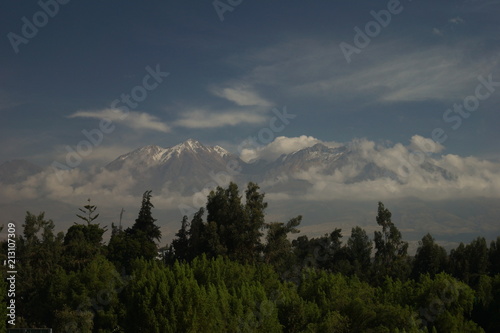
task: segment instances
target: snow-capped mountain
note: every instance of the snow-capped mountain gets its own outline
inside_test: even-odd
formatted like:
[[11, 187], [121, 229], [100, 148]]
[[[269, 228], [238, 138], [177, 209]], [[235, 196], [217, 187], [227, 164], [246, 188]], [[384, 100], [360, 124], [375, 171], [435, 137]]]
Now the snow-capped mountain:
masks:
[[[252, 181], [256, 182], [265, 190], [283, 193], [289, 192], [303, 193], [326, 177], [330, 182], [348, 184], [385, 179], [389, 179], [403, 185], [408, 181], [395, 171], [399, 165], [381, 163], [382, 158], [375, 153], [367, 154], [354, 145], [329, 147], [321, 143], [282, 155], [273, 161], [258, 160], [251, 163], [246, 163], [220, 146], [206, 146], [193, 138], [167, 149], [156, 145], [145, 146], [120, 156], [106, 166], [105, 170], [116, 173], [114, 178], [134, 183], [130, 187], [135, 193], [150, 189], [157, 193], [168, 192], [179, 192], [185, 195], [192, 195], [210, 184], [222, 185], [215, 175], [223, 173], [225, 182], [232, 180], [242, 184]], [[7, 184], [21, 183], [30, 176], [41, 172], [42, 168], [23, 160], [16, 160], [0, 164], [0, 183]], [[456, 175], [449, 171], [432, 163], [432, 159], [425, 161], [415, 169], [422, 181], [453, 181], [457, 179]], [[231, 161], [236, 162], [241, 168], [239, 173], [230, 175], [227, 171]]]
[[[0, 208], [9, 214], [6, 218], [19, 219], [26, 209], [43, 211], [49, 207], [57, 212], [64, 211], [64, 220], [70, 221], [74, 214], [74, 208], [90, 197], [112, 216], [120, 212], [120, 207], [138, 202], [145, 190], [153, 190], [158, 213], [164, 221], [179, 221], [179, 215], [203, 206], [206, 194], [205, 188], [212, 189], [217, 185], [225, 186], [232, 179], [243, 189], [248, 181], [257, 182], [273, 206], [272, 217], [303, 215], [310, 221], [331, 225], [332, 221], [344, 224], [345, 229], [362, 221], [373, 221], [373, 208], [377, 200], [389, 200], [400, 203], [399, 211], [406, 227], [411, 230], [417, 224], [427, 231], [431, 230], [429, 225], [436, 222], [436, 232], [442, 232], [444, 224], [448, 229], [464, 230], [464, 224], [475, 233], [478, 222], [471, 223], [469, 211], [481, 211], [478, 221], [489, 221], [479, 227], [489, 231], [499, 215], [496, 181], [500, 175], [500, 164], [451, 155], [430, 155], [418, 165], [413, 165], [410, 176], [405, 177], [402, 160], [408, 160], [411, 147], [402, 145], [386, 146], [367, 141], [354, 141], [345, 145], [331, 147], [321, 143], [289, 152], [271, 160], [260, 159], [248, 164], [221, 147], [206, 145], [191, 139], [172, 147], [146, 146], [120, 156], [103, 168], [72, 170], [63, 174], [63, 181], [59, 181], [51, 167], [41, 168], [25, 161], [11, 161], [0, 165]], [[442, 209], [435, 205], [432, 213], [427, 210], [429, 203], [437, 198], [441, 204], [448, 199], [448, 206]], [[229, 176], [227, 167], [236, 161], [241, 167], [240, 171]], [[477, 193], [488, 193], [491, 199], [478, 198]], [[263, 156], [278, 156], [264, 151], [258, 152]], [[179, 229], [177, 225], [170, 231]]]
[[347, 183], [354, 183], [369, 180], [373, 180], [383, 177], [388, 177], [392, 179], [398, 179], [395, 173], [385, 168], [379, 166], [371, 160], [366, 158], [358, 151], [349, 146], [342, 146], [333, 148], [325, 146], [324, 144], [319, 143], [287, 155], [282, 155], [279, 159], [275, 161], [267, 175], [274, 177], [285, 174], [298, 174], [309, 171], [313, 168], [316, 173], [323, 175], [332, 175], [341, 171], [344, 175], [342, 182]]
[[199, 188], [210, 181], [210, 175], [225, 170], [229, 160], [234, 159], [240, 160], [220, 146], [205, 146], [198, 141], [193, 139], [188, 140], [170, 148], [164, 148], [153, 145], [140, 148], [126, 154], [120, 156], [106, 166], [106, 169], [111, 171], [126, 170], [144, 186], [148, 186], [153, 189], [159, 190], [165, 186], [169, 186], [169, 190], [179, 190], [183, 192], [191, 192], [195, 189]]
[[[265, 190], [272, 187], [272, 191], [280, 191], [305, 192], [311, 184], [311, 176], [315, 179], [324, 176], [334, 177], [340, 183], [349, 184], [387, 178], [403, 184], [406, 180], [394, 172], [394, 168], [384, 166], [377, 162], [375, 158], [366, 156], [357, 148], [349, 145], [332, 148], [320, 143], [291, 153], [282, 155], [274, 161], [256, 161], [252, 163], [246, 163], [220, 146], [206, 146], [195, 140], [191, 139], [170, 148], [164, 148], [157, 146], [149, 146], [143, 147], [121, 156], [106, 166], [109, 171], [124, 171], [135, 179], [142, 188], [150, 188], [157, 191], [164, 189], [171, 191], [179, 191], [185, 194], [192, 194], [201, 189], [208, 183], [213, 183], [215, 174], [226, 171], [229, 160], [236, 160], [241, 167], [241, 172], [229, 179], [242, 183], [253, 181], [258, 182]], [[453, 180], [456, 176], [446, 170], [427, 161], [420, 166], [419, 171], [423, 179], [440, 179]]]
[[163, 148], [159, 146], [153, 145], [143, 147], [126, 154], [120, 156], [105, 167], [109, 170], [116, 170], [121, 168], [126, 164], [132, 164], [136, 167], [141, 167], [148, 168], [168, 165], [176, 160], [188, 158], [194, 158], [193, 162], [203, 163], [203, 161], [207, 159], [218, 162], [223, 162], [226, 157], [230, 156], [229, 152], [219, 146], [209, 147], [211, 146], [205, 146], [198, 141], [189, 138], [187, 141], [169, 148]]
[[326, 174], [331, 174], [336, 169], [345, 165], [348, 161], [348, 157], [351, 152], [348, 147], [344, 146], [333, 148], [328, 147], [319, 143], [311, 147], [308, 147], [289, 154], [283, 154], [275, 161], [269, 165], [269, 169], [266, 174], [271, 177], [281, 174], [294, 174], [302, 171], [306, 171], [313, 167], [320, 168]]
[[[320, 143], [313, 146], [305, 148], [289, 154], [281, 155], [277, 160], [270, 164], [268, 170], [266, 170], [264, 179], [276, 178], [285, 175], [294, 178], [303, 179], [301, 174], [313, 170], [316, 174], [329, 176], [336, 175], [339, 182], [347, 184], [355, 183], [365, 181], [371, 181], [382, 178], [389, 178], [400, 183], [405, 183], [405, 172], [398, 173], [394, 170], [398, 168], [398, 164], [391, 167], [385, 166], [377, 160], [377, 156], [366, 156], [358, 147], [349, 145], [332, 148]], [[456, 175], [426, 160], [421, 165], [416, 167], [421, 175], [423, 179], [433, 179], [442, 178], [446, 180], [456, 180]]]

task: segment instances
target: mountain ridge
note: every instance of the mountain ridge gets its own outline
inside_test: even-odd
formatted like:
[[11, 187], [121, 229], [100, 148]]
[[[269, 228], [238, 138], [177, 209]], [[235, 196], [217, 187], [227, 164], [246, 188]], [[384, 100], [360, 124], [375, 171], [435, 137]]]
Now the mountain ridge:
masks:
[[[176, 145], [165, 148], [158, 145], [149, 145], [141, 147], [119, 156], [103, 167], [110, 172], [121, 171], [136, 179], [138, 189], [148, 187], [159, 192], [166, 187], [170, 190], [180, 190], [182, 194], [192, 193], [193, 189], [213, 181], [213, 174], [227, 171], [229, 161], [235, 161], [241, 166], [240, 171], [227, 178], [240, 183], [252, 181], [268, 186], [281, 182], [279, 189], [286, 192], [286, 186], [282, 185], [284, 178], [290, 188], [307, 190], [308, 178], [317, 176], [337, 177], [339, 183], [350, 184], [366, 181], [372, 181], [382, 178], [389, 178], [403, 185], [404, 179], [387, 167], [367, 158], [359, 149], [352, 145], [329, 147], [322, 143], [318, 143], [284, 154], [271, 161], [260, 159], [247, 163], [219, 145], [212, 146], [206, 145], [197, 140], [190, 138]], [[43, 169], [26, 161], [0, 164], [0, 182], [7, 183], [20, 182]], [[433, 179], [457, 180], [457, 176], [450, 171], [426, 161], [421, 166], [422, 178]]]

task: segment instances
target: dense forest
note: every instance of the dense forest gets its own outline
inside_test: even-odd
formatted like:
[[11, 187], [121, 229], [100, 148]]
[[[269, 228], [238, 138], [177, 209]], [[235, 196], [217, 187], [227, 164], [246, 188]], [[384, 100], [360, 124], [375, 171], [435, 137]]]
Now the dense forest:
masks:
[[[361, 227], [354, 227], [345, 239], [341, 229], [335, 229], [319, 238], [297, 237], [302, 216], [292, 217], [288, 222], [266, 222], [265, 217], [266, 203], [258, 185], [250, 182], [242, 195], [236, 184], [232, 183], [226, 188], [219, 187], [208, 195], [206, 204], [190, 219], [185, 215], [171, 244], [164, 248], [158, 248], [161, 233], [154, 217], [151, 190], [144, 193], [138, 216], [133, 226], [124, 230], [113, 223], [108, 231], [90, 200], [77, 214], [79, 220], [65, 232], [55, 233], [53, 222], [42, 213], [35, 215], [28, 212], [16, 239], [16, 327], [52, 327], [54, 332], [397, 332], [500, 332], [500, 236], [490, 244], [481, 236], [468, 244], [461, 244], [449, 253], [428, 234], [423, 237], [414, 256], [407, 254], [408, 244], [392, 220], [390, 211], [380, 201], [373, 217], [378, 229], [371, 238]], [[7, 293], [3, 291], [0, 301], [1, 314], [6, 317]], [[8, 245], [4, 240], [1, 261], [5, 261]], [[111, 233], [107, 245], [102, 238], [107, 231]], [[3, 289], [7, 290], [7, 281], [2, 278]], [[5, 277], [8, 269], [4, 264], [2, 268]], [[0, 332], [7, 332], [2, 324]]]

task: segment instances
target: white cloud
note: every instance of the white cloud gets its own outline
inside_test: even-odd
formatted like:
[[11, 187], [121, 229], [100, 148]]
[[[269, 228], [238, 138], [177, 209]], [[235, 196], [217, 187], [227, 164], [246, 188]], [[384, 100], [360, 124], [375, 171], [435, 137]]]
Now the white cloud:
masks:
[[170, 127], [165, 123], [161, 121], [158, 117], [148, 114], [149, 113], [131, 111], [125, 112], [120, 109], [103, 109], [105, 110], [91, 111], [78, 111], [68, 116], [68, 118], [85, 118], [106, 119], [116, 123], [118, 123], [137, 130], [152, 130], [162, 132], [170, 132]]
[[[314, 202], [327, 204], [341, 200], [355, 202], [412, 198], [428, 201], [449, 200], [460, 200], [480, 197], [494, 199], [500, 199], [500, 164], [474, 157], [464, 157], [452, 154], [436, 155], [444, 148], [440, 146], [433, 148], [429, 146], [430, 139], [416, 135], [411, 138], [409, 146], [398, 143], [388, 146], [364, 139], [353, 140], [347, 144], [353, 153], [348, 159], [348, 163], [329, 174], [325, 174], [324, 169], [318, 166], [295, 173], [283, 174], [271, 181], [261, 183], [267, 199], [285, 204], [299, 203], [307, 210], [306, 204]], [[117, 215], [121, 207], [139, 207], [140, 199], [143, 184], [132, 176], [130, 172], [126, 169], [111, 172], [105, 169], [94, 169], [90, 171], [75, 169], [65, 171], [61, 182], [53, 170], [49, 169], [30, 177], [22, 183], [10, 185], [0, 184], [0, 202], [9, 205], [31, 202], [42, 202], [49, 207], [80, 207], [89, 197], [97, 201], [99, 208]], [[320, 143], [335, 147], [339, 143], [325, 142], [310, 136], [291, 137], [278, 137], [270, 144], [256, 150], [254, 156], [273, 159], [283, 153], [288, 153]], [[194, 205], [192, 198], [170, 190], [168, 184], [164, 184], [160, 193], [155, 193], [154, 202], [157, 209], [162, 210], [168, 209], [177, 210], [180, 204]], [[369, 164], [373, 164], [389, 172], [387, 174], [379, 175], [373, 180], [368, 179], [351, 182]], [[425, 161], [412, 161], [412, 151], [416, 145], [434, 154]], [[436, 168], [428, 169], [429, 163]], [[407, 173], [402, 167], [410, 168]], [[446, 170], [448, 174], [440, 171]]]
[[444, 34], [443, 31], [437, 28], [433, 28], [432, 33], [437, 36], [441, 36], [441, 38]]
[[[299, 180], [309, 182], [309, 187], [300, 194], [285, 196], [272, 192], [272, 187], [266, 191], [274, 198], [313, 201], [348, 200], [381, 200], [413, 197], [425, 200], [452, 200], [479, 197], [500, 198], [500, 164], [472, 157], [462, 157], [455, 155], [444, 155], [433, 158], [429, 157], [424, 160], [417, 159], [407, 147], [400, 143], [389, 146], [384, 146], [368, 140], [360, 139], [349, 143], [350, 148], [356, 153], [350, 157], [349, 164], [336, 170], [333, 174], [325, 174], [322, 167], [312, 167], [308, 170], [303, 170], [294, 174], [287, 175], [287, 181]], [[385, 176], [381, 175], [373, 180], [349, 181], [358, 175], [369, 162], [391, 173]], [[412, 137], [410, 148], [415, 145], [419, 147], [427, 147], [431, 139], [416, 136]], [[430, 152], [436, 153], [442, 150], [443, 146], [437, 146], [432, 149], [428, 148]], [[429, 170], [429, 165], [435, 165], [434, 169]], [[281, 183], [280, 190], [284, 188]]]
[[205, 128], [215, 128], [227, 126], [233, 126], [241, 124], [257, 124], [262, 123], [267, 119], [264, 115], [260, 113], [245, 111], [246, 110], [232, 111], [228, 111], [220, 113], [217, 113], [204, 110], [190, 110], [182, 113], [180, 118], [173, 123], [175, 126], [198, 129]]
[[[364, 221], [360, 215], [367, 211], [363, 207], [367, 202], [375, 204], [379, 200], [390, 203], [402, 200], [406, 200], [404, 223], [405, 228], [425, 232], [452, 233], [477, 231], [497, 233], [498, 208], [488, 206], [488, 213], [481, 212], [472, 220], [468, 214], [462, 219], [455, 216], [453, 210], [444, 213], [447, 208], [439, 208], [444, 212], [430, 217], [430, 204], [441, 207], [440, 200], [452, 200], [458, 212], [464, 206], [460, 204], [474, 198], [480, 205], [484, 200], [479, 198], [489, 198], [490, 202], [500, 199], [500, 164], [474, 157], [464, 157], [450, 154], [436, 156], [443, 148], [428, 149], [435, 154], [426, 160], [435, 166], [445, 169], [455, 177], [448, 178], [437, 170], [426, 170], [423, 163], [409, 163], [414, 146], [427, 147], [430, 139], [415, 135], [407, 146], [400, 143], [387, 146], [363, 138], [347, 143], [353, 154], [348, 163], [331, 174], [326, 174], [321, 167], [315, 167], [296, 173], [285, 173], [272, 180], [259, 183], [272, 207], [280, 207], [279, 213], [286, 218], [300, 214], [313, 222], [325, 222], [330, 219], [329, 225], [342, 226], [347, 233], [348, 227]], [[144, 185], [132, 176], [127, 169], [111, 171], [104, 169], [93, 169], [86, 171], [75, 169], [65, 171], [62, 182], [51, 169], [30, 177], [22, 183], [10, 185], [0, 184], [0, 200], [9, 214], [14, 208], [22, 214], [26, 210], [40, 209], [46, 211], [49, 218], [54, 218], [59, 227], [73, 222], [74, 214], [89, 197], [98, 206], [102, 225], [118, 221], [119, 212], [123, 206], [126, 210], [128, 225], [132, 224], [139, 208]], [[160, 219], [158, 223], [162, 228], [164, 239], [168, 239], [179, 227], [175, 218], [179, 216], [180, 204], [199, 207], [204, 204], [206, 193], [198, 196], [200, 200], [194, 203], [193, 196], [187, 197], [170, 189], [166, 182], [161, 190], [154, 193], [155, 217], [169, 210], [176, 221], [169, 224], [172, 219]], [[271, 158], [319, 143], [326, 143], [311, 136], [290, 137], [278, 137], [268, 145], [257, 150], [255, 156]], [[358, 175], [369, 162], [394, 173], [397, 177], [382, 175], [373, 180], [348, 182]], [[331, 212], [330, 207], [341, 206], [348, 201], [354, 208], [345, 217]], [[403, 165], [411, 167], [410, 173], [400, 172]], [[376, 212], [370, 209], [369, 213], [375, 216]], [[326, 142], [332, 147], [339, 144]], [[304, 227], [303, 232], [311, 231]]]
[[440, 144], [429, 138], [425, 138], [421, 136], [418, 135], [414, 135], [413, 137], [412, 135], [410, 147], [414, 150], [419, 151], [426, 153], [437, 153], [441, 152], [444, 148], [444, 146]]
[[[102, 209], [121, 207], [135, 207], [139, 205], [142, 192], [137, 190], [137, 185], [142, 188], [138, 182], [127, 169], [109, 171], [105, 169], [96, 169], [92, 171], [84, 171], [76, 168], [65, 171], [60, 171], [59, 177], [52, 169], [48, 168], [42, 172], [30, 177], [21, 183], [9, 185], [1, 184], [0, 189], [0, 202], [11, 203], [34, 199], [50, 200], [52, 205], [56, 202], [78, 207], [89, 198], [98, 200], [97, 205]], [[155, 193], [155, 204], [162, 209], [176, 209], [181, 202], [188, 200], [179, 193], [169, 192], [165, 186], [161, 193]]]
[[219, 110], [216, 111], [209, 109], [194, 107], [183, 111], [179, 114], [179, 118], [173, 122], [173, 126], [196, 129], [211, 128], [216, 128], [228, 126], [234, 126], [242, 124], [257, 124], [264, 123], [266, 119], [265, 113], [270, 111], [270, 108], [273, 104], [261, 97], [256, 92], [246, 85], [240, 84], [232, 84], [232, 87], [221, 88], [217, 87], [210, 87], [211, 93], [237, 105], [229, 109]]
[[457, 16], [458, 17], [455, 17], [449, 20], [449, 22], [455, 24], [459, 24], [464, 23], [464, 21], [461, 17]]
[[269, 161], [273, 161], [283, 154], [288, 154], [307, 147], [310, 147], [318, 143], [324, 144], [330, 147], [338, 147], [340, 144], [333, 142], [324, 142], [311, 136], [303, 135], [299, 137], [291, 137], [291, 138], [282, 136], [275, 138], [272, 142], [267, 145], [254, 148], [250, 148], [242, 149], [240, 156], [241, 159], [248, 162], [257, 159], [264, 159]]
[[240, 106], [255, 106], [268, 107], [272, 106], [272, 103], [266, 100], [261, 97], [254, 91], [244, 86], [239, 87], [223, 88], [213, 88], [212, 91], [214, 94], [218, 96], [233, 102]]
[[358, 98], [362, 96], [370, 96], [384, 102], [439, 100], [448, 100], [465, 97], [477, 84], [477, 75], [490, 71], [491, 67], [484, 60], [473, 63], [467, 63], [460, 58], [461, 51], [439, 46], [416, 50], [399, 52], [393, 49], [394, 45], [386, 45], [387, 49], [373, 46], [371, 50], [374, 60], [368, 64], [363, 63], [348, 73], [341, 72], [329, 78], [308, 82], [293, 89], [298, 93], [317, 94], [323, 96], [334, 93], [335, 98]]
[[491, 72], [497, 66], [487, 53], [478, 54], [471, 60], [469, 50], [477, 49], [477, 41], [465, 40], [449, 45], [436, 44], [419, 47], [408, 45], [409, 41], [393, 40], [371, 44], [367, 50], [358, 55], [358, 59], [346, 67], [346, 61], [338, 45], [340, 41], [293, 40], [248, 54], [241, 56], [260, 63], [239, 80], [250, 86], [266, 85], [274, 87], [279, 91], [292, 96], [300, 96], [319, 99], [325, 101], [354, 100], [368, 98], [373, 101], [387, 102], [439, 100], [446, 101], [461, 99], [470, 94], [477, 84], [477, 76]]

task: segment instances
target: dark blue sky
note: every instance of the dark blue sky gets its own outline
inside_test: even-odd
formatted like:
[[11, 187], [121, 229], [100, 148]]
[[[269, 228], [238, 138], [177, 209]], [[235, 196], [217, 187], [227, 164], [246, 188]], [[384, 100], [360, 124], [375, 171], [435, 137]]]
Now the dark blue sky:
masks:
[[[308, 135], [326, 141], [346, 142], [356, 138], [407, 144], [414, 134], [430, 138], [434, 129], [441, 128], [447, 136], [445, 153], [499, 160], [500, 84], [478, 89], [489, 96], [480, 100], [475, 97], [480, 76], [500, 83], [499, 58], [500, 1], [346, 1], [245, 1], [223, 13], [223, 22], [211, 1], [71, 1], [61, 4], [53, 17], [40, 13], [43, 9], [38, 1], [8, 1], [1, 3], [0, 104], [0, 162], [20, 157], [44, 165], [64, 159], [67, 146], [74, 147], [85, 138], [81, 131], [98, 129], [100, 119], [111, 119], [116, 126], [85, 159], [85, 164], [103, 165], [123, 153], [147, 144], [172, 146], [192, 136], [207, 144], [218, 144], [233, 150], [247, 137], [268, 126], [274, 108], [287, 107], [288, 112], [297, 116], [278, 135], [293, 137]], [[375, 20], [370, 12], [387, 10], [388, 6], [394, 10], [385, 26], [373, 24], [369, 44], [359, 46], [348, 62], [339, 45], [343, 42], [355, 47], [355, 26], [366, 33], [366, 25]], [[127, 115], [111, 109], [114, 100], [133, 93], [141, 100]], [[143, 78], [149, 73], [147, 67], [169, 73], [152, 90], [144, 90]], [[454, 104], [480, 102], [472, 113], [446, 113]], [[37, 35], [27, 38], [23, 33], [23, 25], [39, 24]], [[53, 11], [56, 1], [40, 1]]]

